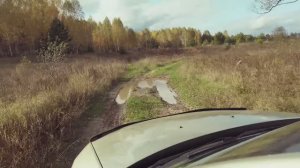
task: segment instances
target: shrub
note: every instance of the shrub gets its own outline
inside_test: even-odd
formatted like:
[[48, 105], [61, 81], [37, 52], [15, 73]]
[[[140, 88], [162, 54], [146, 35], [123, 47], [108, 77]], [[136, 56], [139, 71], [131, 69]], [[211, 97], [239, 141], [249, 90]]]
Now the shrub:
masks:
[[218, 32], [219, 33], [215, 34], [214, 39], [214, 44], [219, 45], [224, 44], [225, 40], [226, 37], [222, 34], [224, 33]]
[[38, 57], [38, 61], [44, 63], [58, 63], [63, 61], [65, 57], [65, 52], [66, 54], [67, 48], [68, 48], [66, 43], [62, 42], [61, 43], [55, 42], [48, 42], [47, 46], [39, 51]]
[[257, 40], [256, 38], [256, 43], [262, 45], [264, 43], [263, 39], [258, 38]]

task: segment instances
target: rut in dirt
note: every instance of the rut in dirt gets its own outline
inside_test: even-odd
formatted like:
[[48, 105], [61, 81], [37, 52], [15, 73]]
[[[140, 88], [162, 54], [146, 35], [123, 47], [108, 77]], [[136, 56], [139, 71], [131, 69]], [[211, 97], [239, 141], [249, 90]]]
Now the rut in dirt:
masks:
[[118, 105], [115, 100], [117, 96], [119, 91], [122, 87], [123, 83], [121, 83], [116, 86], [101, 100], [98, 100], [104, 102], [99, 104], [105, 107], [103, 110], [99, 110], [93, 111], [94, 115], [84, 115], [77, 120], [72, 126], [70, 134], [72, 134], [69, 138], [65, 140], [65, 144], [69, 144], [64, 150], [58, 157], [53, 167], [62, 168], [70, 168], [73, 162], [76, 157], [81, 151], [89, 142], [92, 137], [99, 134], [109, 130], [122, 124], [122, 112], [124, 107], [122, 105]]
[[124, 114], [126, 110], [125, 105], [130, 96], [145, 89], [157, 89], [157, 96], [161, 98], [162, 101], [166, 102], [169, 105], [160, 111], [165, 111], [160, 115], [167, 115], [179, 112], [186, 110], [185, 106], [179, 101], [178, 102], [179, 98], [175, 92], [172, 88], [167, 85], [168, 81], [164, 79], [155, 78], [151, 79], [134, 79], [130, 81], [126, 82], [120, 83], [113, 88], [107, 95], [98, 100], [103, 102], [98, 104], [105, 107], [101, 111], [101, 109], [92, 110], [95, 115], [89, 116], [91, 115], [86, 116], [84, 115], [72, 126], [71, 130], [72, 130], [70, 138], [64, 142], [68, 145], [58, 158], [56, 162], [54, 167], [65, 168], [70, 168], [75, 158], [88, 143], [93, 136], [97, 135], [123, 124], [123, 120]]

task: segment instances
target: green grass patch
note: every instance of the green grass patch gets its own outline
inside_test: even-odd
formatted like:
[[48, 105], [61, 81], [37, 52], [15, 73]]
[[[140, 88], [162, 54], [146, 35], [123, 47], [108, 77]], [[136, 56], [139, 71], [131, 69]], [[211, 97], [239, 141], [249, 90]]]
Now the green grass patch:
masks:
[[125, 122], [129, 122], [143, 120], [150, 119], [156, 117], [158, 114], [159, 116], [159, 109], [164, 107], [164, 105], [162, 101], [158, 98], [153, 96], [144, 96], [136, 97], [138, 96], [133, 96], [128, 100], [127, 107], [126, 111]]
[[123, 80], [129, 80], [136, 77], [140, 76], [150, 71], [151, 70], [150, 67], [137, 64], [132, 64], [128, 66], [127, 73], [124, 75]]
[[167, 59], [149, 58], [145, 58], [147, 59], [144, 59], [128, 65], [127, 68], [127, 72], [123, 76], [123, 80], [125, 81], [145, 75], [152, 75], [152, 73], [159, 74], [160, 74], [164, 72], [172, 72], [167, 70], [169, 69], [167, 68], [172, 68], [172, 65], [178, 63], [178, 61], [170, 59], [171, 60]]
[[208, 80], [204, 78], [200, 78], [190, 79], [183, 77], [185, 76], [178, 75], [174, 78], [171, 78], [170, 82], [180, 96], [181, 100], [188, 106], [192, 108], [205, 108], [218, 107], [223, 106], [218, 102], [224, 102], [223, 99], [227, 99], [223, 96], [227, 90], [227, 88], [225, 85], [211, 81]]
[[191, 108], [199, 108], [218, 107], [222, 106], [221, 103], [222, 101], [222, 105], [225, 101], [226, 97], [223, 97], [228, 88], [225, 84], [207, 79], [199, 74], [188, 74], [184, 72], [180, 67], [188, 63], [185, 61], [178, 61], [167, 65], [166, 66], [160, 67], [155, 70], [151, 74], [152, 77], [157, 77], [168, 76], [169, 78], [170, 85], [174, 88], [185, 105]]
[[180, 67], [182, 64], [182, 62], [180, 61], [176, 61], [178, 62], [174, 62], [163, 66], [160, 66], [151, 72], [150, 76], [154, 77], [169, 76], [173, 78], [177, 76], [178, 75], [178, 71]]

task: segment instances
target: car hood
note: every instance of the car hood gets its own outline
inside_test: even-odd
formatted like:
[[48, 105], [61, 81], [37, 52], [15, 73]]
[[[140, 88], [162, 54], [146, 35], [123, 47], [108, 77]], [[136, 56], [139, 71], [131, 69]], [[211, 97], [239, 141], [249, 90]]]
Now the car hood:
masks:
[[115, 167], [113, 168], [123, 167], [127, 167], [157, 152], [169, 147], [185, 141], [212, 133], [236, 127], [252, 124], [271, 121], [300, 117], [296, 114], [265, 112], [243, 111], [209, 111], [207, 112], [198, 112], [188, 113], [166, 117], [155, 119], [131, 125], [118, 129], [113, 132], [97, 138], [93, 138], [91, 143], [94, 148], [97, 155], [100, 160], [101, 164], [104, 168]]
[[195, 166], [194, 168], [244, 168], [262, 167], [267, 168], [280, 168], [284, 167], [293, 168], [299, 168], [300, 154], [300, 153], [287, 153], [289, 154], [284, 153], [286, 154], [271, 155], [265, 156], [255, 157], [240, 159], [233, 160], [206, 165], [200, 166]]
[[255, 157], [246, 158], [233, 160], [211, 164], [200, 166], [196, 166], [193, 168], [263, 168], [261, 167], [270, 168], [281, 168], [285, 167], [292, 168], [299, 168], [300, 154], [300, 153], [289, 153], [287, 154], [283, 154], [271, 155]]

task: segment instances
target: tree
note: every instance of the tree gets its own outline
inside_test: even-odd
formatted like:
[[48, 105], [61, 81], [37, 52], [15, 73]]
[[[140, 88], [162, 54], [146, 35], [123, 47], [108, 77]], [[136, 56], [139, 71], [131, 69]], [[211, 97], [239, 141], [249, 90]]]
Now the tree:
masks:
[[137, 36], [134, 30], [130, 28], [128, 29], [127, 30], [127, 40], [126, 45], [127, 43], [127, 48], [135, 48], [133, 47], [137, 46]]
[[266, 39], [266, 35], [263, 33], [261, 33], [258, 37], [257, 35], [256, 41], [255, 39], [256, 43], [261, 44], [263, 44]]
[[6, 44], [8, 48], [8, 51], [10, 56], [14, 56], [14, 46], [17, 42], [23, 31], [24, 26], [21, 19], [15, 19], [21, 17], [21, 10], [19, 10], [20, 6], [19, 6], [12, 1], [8, 0], [1, 2], [0, 9], [0, 35]]
[[252, 35], [246, 35], [245, 37], [245, 41], [248, 42], [254, 42], [255, 41], [255, 37]]
[[69, 36], [69, 32], [67, 28], [64, 26], [63, 22], [62, 22], [57, 18], [55, 18], [52, 22], [49, 30], [48, 37], [49, 42], [55, 42], [59, 43], [64, 42], [68, 43], [71, 40]]
[[292, 33], [291, 32], [290, 37], [295, 39], [300, 37], [300, 33]]
[[236, 40], [235, 40], [234, 36], [230, 36], [227, 30], [226, 29], [223, 33], [223, 34], [225, 37], [224, 43], [227, 45], [232, 45], [236, 44]]
[[209, 31], [208, 30], [204, 31], [204, 32], [202, 36], [201, 42], [203, 45], [204, 42], [210, 44], [212, 42], [213, 38]]
[[147, 28], [143, 30], [140, 35], [140, 39], [139, 46], [147, 49], [154, 48], [158, 48], [159, 46], [158, 41], [157, 43], [156, 39], [153, 38], [152, 34], [149, 30], [149, 28], [148, 30]]
[[263, 33], [262, 33], [258, 36], [257, 36], [256, 40], [266, 41], [265, 40], [267, 39], [265, 34]]
[[159, 44], [159, 45], [161, 48], [165, 48], [170, 47], [170, 42], [168, 38], [167, 30], [164, 29], [156, 32], [154, 32], [154, 37]]
[[282, 26], [275, 28], [273, 32], [273, 34], [274, 38], [279, 39], [283, 39], [283, 38], [287, 37], [288, 34], [286, 30], [286, 29]]
[[193, 47], [197, 45], [197, 30], [193, 29], [194, 28], [189, 28], [186, 30], [186, 34], [187, 46], [185, 47]]
[[215, 44], [219, 45], [224, 44], [225, 40], [225, 38], [226, 38], [222, 32], [219, 32], [215, 34], [214, 39], [214, 44]]
[[236, 44], [236, 40], [234, 36], [229, 37], [231, 36], [226, 36], [225, 41], [225, 43], [229, 45], [233, 45]]
[[181, 31], [181, 35], [180, 36], [181, 42], [183, 46], [183, 47], [187, 47], [188, 45], [188, 34], [186, 28], [183, 28]]
[[112, 38], [114, 45], [115, 51], [120, 52], [123, 50], [124, 50], [125, 46], [126, 38], [126, 31], [120, 18], [116, 18], [113, 20], [112, 27]]
[[273, 39], [272, 38], [270, 34], [266, 34], [265, 36], [265, 40], [269, 41]]
[[147, 28], [143, 30], [141, 34], [141, 38], [140, 40], [141, 46], [146, 48], [146, 49], [150, 48], [151, 39], [152, 37], [151, 38], [151, 34], [149, 30], [149, 28], [148, 30]]
[[78, 0], [65, 0], [65, 1], [62, 6], [63, 14], [64, 16], [68, 16], [73, 18], [76, 19], [80, 20], [84, 18], [84, 13], [80, 4]]
[[170, 30], [171, 36], [171, 43], [172, 47], [177, 48], [179, 48], [183, 46], [181, 39], [181, 32], [180, 28], [174, 28]]
[[246, 38], [244, 34], [242, 33], [238, 33], [240, 34], [237, 34], [235, 38], [236, 38], [236, 42], [238, 43], [242, 43], [246, 42]]
[[299, 0], [255, 0], [255, 2], [254, 6], [257, 13], [263, 14], [271, 12], [275, 7], [282, 5], [293, 3], [297, 2]]
[[112, 31], [112, 26], [110, 21], [108, 17], [106, 17], [103, 22], [102, 27], [102, 31], [101, 35], [102, 33], [103, 43], [103, 48], [105, 52], [107, 52], [113, 50], [113, 46]]
[[102, 32], [103, 34], [102, 29], [102, 24], [100, 21], [93, 30], [92, 37], [92, 42], [94, 51], [100, 52], [103, 51], [103, 45], [104, 47]]

